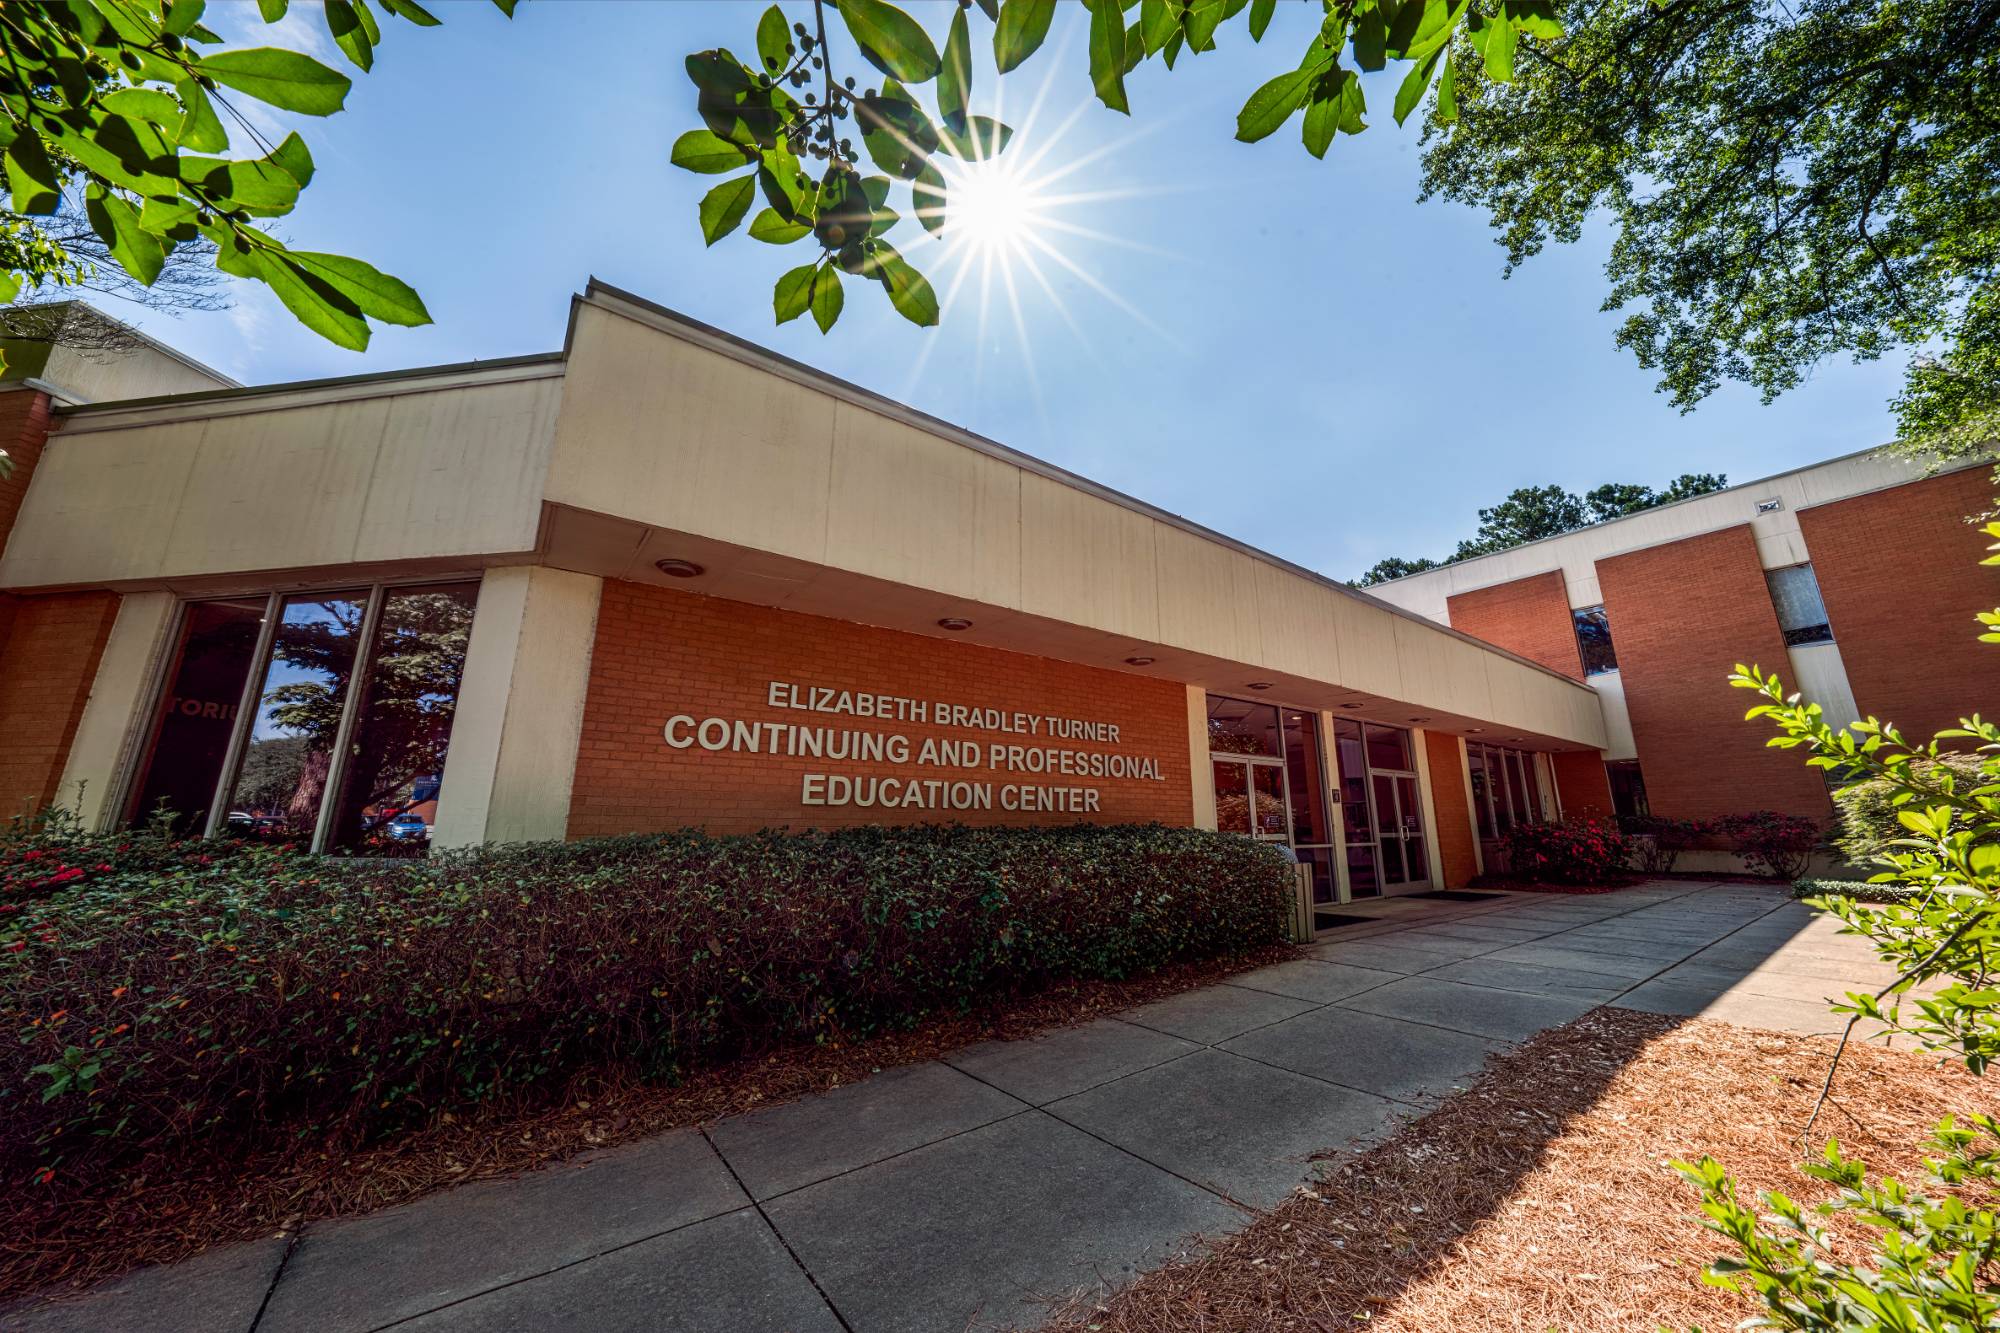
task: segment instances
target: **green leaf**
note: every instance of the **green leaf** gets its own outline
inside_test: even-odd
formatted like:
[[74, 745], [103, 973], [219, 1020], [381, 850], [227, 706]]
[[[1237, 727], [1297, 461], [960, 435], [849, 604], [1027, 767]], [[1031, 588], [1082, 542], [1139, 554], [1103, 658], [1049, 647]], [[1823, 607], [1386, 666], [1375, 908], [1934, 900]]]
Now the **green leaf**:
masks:
[[346, 298], [363, 314], [386, 323], [413, 327], [431, 323], [432, 319], [418, 293], [399, 279], [383, 273], [361, 260], [333, 254], [292, 251], [289, 258], [313, 277]]
[[1225, 0], [1186, 0], [1187, 5], [1182, 24], [1189, 50], [1203, 52], [1214, 48], [1214, 34], [1219, 25], [1231, 13]]
[[1339, 108], [1337, 97], [1317, 97], [1308, 103], [1302, 126], [1302, 141], [1308, 152], [1317, 159], [1323, 158], [1338, 128]]
[[885, 81], [877, 97], [863, 100], [856, 105], [856, 120], [863, 133], [863, 141], [871, 160], [900, 179], [915, 179], [941, 142], [940, 131], [894, 78]]
[[939, 113], [947, 129], [962, 128], [966, 116], [972, 79], [969, 26], [964, 8], [954, 12], [943, 53], [936, 94]]
[[1444, 123], [1452, 123], [1459, 117], [1455, 94], [1455, 64], [1446, 52], [1443, 72], [1439, 79], [1437, 95], [1439, 118]]
[[373, 43], [354, 4], [347, 0], [323, 0], [328, 25], [337, 45], [363, 72], [372, 69]]
[[924, 170], [912, 183], [913, 200], [919, 221], [926, 230], [935, 235], [942, 233], [946, 224], [948, 203], [946, 181], [935, 166], [927, 164]]
[[1260, 42], [1275, 12], [1277, 0], [1253, 0], [1249, 22], [1249, 30], [1253, 41]]
[[748, 231], [750, 238], [772, 244], [789, 244], [811, 233], [812, 228], [806, 224], [788, 220], [774, 208], [768, 207], [761, 210], [752, 221]]
[[677, 138], [671, 152], [672, 165], [701, 174], [719, 174], [739, 169], [755, 160], [755, 155], [745, 146], [737, 144], [705, 129], [687, 131]]
[[316, 116], [330, 115], [341, 110], [351, 83], [348, 77], [301, 53], [270, 48], [221, 51], [198, 62], [196, 69], [223, 84], [280, 109]]
[[39, 137], [31, 132], [22, 132], [5, 151], [4, 160], [12, 192], [13, 212], [31, 215], [46, 215], [55, 212], [60, 204], [60, 176]]
[[282, 170], [294, 180], [301, 189], [309, 185], [315, 173], [315, 166], [306, 143], [296, 132], [292, 132], [269, 154], [267, 160]]
[[93, 229], [106, 244], [113, 259], [134, 279], [149, 287], [157, 277], [164, 263], [166, 251], [159, 238], [145, 231], [140, 225], [138, 212], [126, 201], [93, 182], [86, 194], [86, 212]]
[[699, 206], [699, 218], [706, 245], [711, 245], [735, 229], [746, 214], [756, 189], [755, 174], [747, 174], [716, 186], [705, 195]]
[[756, 31], [756, 45], [763, 72], [775, 79], [790, 66], [793, 53], [792, 33], [783, 13], [776, 5], [772, 5], [761, 17]]
[[228, 136], [206, 91], [192, 78], [185, 78], [174, 86], [183, 107], [183, 117], [175, 135], [182, 146], [193, 151], [205, 153], [223, 152], [228, 146]]
[[815, 189], [805, 177], [799, 161], [787, 148], [781, 146], [762, 152], [757, 176], [758, 183], [767, 201], [783, 221], [810, 223], [814, 214]]
[[119, 115], [149, 122], [177, 136], [183, 117], [182, 107], [175, 99], [164, 92], [148, 88], [124, 88], [100, 98], [100, 106]]
[[938, 51], [920, 24], [906, 13], [883, 0], [840, 0], [839, 12], [865, 58], [884, 73], [906, 83], [922, 83], [938, 76], [940, 64]]
[[725, 50], [713, 49], [688, 55], [684, 60], [684, 67], [691, 80], [702, 93], [729, 100], [756, 87], [753, 77], [732, 54]]
[[788, 271], [778, 279], [774, 289], [773, 307], [777, 323], [786, 323], [805, 313], [808, 309], [818, 265], [808, 264]]
[[288, 8], [288, 0], [257, 0], [260, 15], [267, 24], [275, 24], [284, 18]]
[[171, 0], [162, 19], [162, 30], [183, 38], [197, 26], [205, 8], [205, 0]]
[[844, 297], [838, 271], [833, 265], [827, 264], [818, 269], [811, 284], [810, 307], [812, 315], [822, 334], [828, 332], [840, 315], [844, 302]]
[[228, 207], [241, 207], [264, 216], [278, 216], [290, 211], [297, 203], [300, 187], [299, 180], [281, 166], [269, 160], [243, 160], [229, 161], [200, 157], [183, 157], [180, 161], [181, 177], [189, 183], [198, 184], [207, 195]]
[[1482, 48], [1487, 74], [1497, 82], [1511, 82], [1513, 74], [1513, 58], [1517, 40], [1517, 32], [1511, 23], [1501, 19], [1487, 24], [1483, 30], [1485, 39]]
[[1087, 0], [1090, 11], [1089, 57], [1091, 78], [1098, 97], [1108, 108], [1129, 114], [1129, 106], [1123, 84], [1126, 34], [1120, 0]]
[[1373, 72], [1384, 68], [1387, 32], [1382, 9], [1379, 6], [1355, 13], [1352, 38], [1355, 62], [1361, 70]]
[[975, 115], [969, 118], [964, 133], [955, 133], [948, 127], [939, 127], [940, 140], [955, 156], [968, 161], [983, 160], [994, 156], [1003, 151], [1011, 139], [1013, 130], [1003, 123], [988, 117]]
[[[1466, 11], [1470, 0], [1404, 0], [1405, 9], [1416, 8], [1418, 15], [1413, 33], [1401, 47], [1401, 54], [1406, 58], [1415, 59], [1446, 46]], [[1399, 13], [1396, 27], [1399, 31], [1404, 25], [1404, 14]]]
[[1275, 76], [1254, 92], [1238, 115], [1236, 137], [1239, 141], [1254, 142], [1268, 136], [1282, 126], [1304, 101], [1318, 70], [1311, 68], [1302, 68]]
[[882, 283], [895, 309], [909, 321], [921, 327], [933, 327], [939, 323], [939, 304], [935, 293], [928, 281], [887, 243], [878, 243], [873, 275]]
[[978, 5], [990, 21], [996, 21], [999, 17], [999, 0], [977, 0]]
[[1394, 102], [1394, 117], [1399, 125], [1403, 123], [1411, 111], [1420, 104], [1432, 78], [1442, 52], [1435, 51], [1415, 62], [1399, 88]]
[[414, 0], [382, 0], [385, 10], [417, 25], [426, 27], [439, 26], [441, 21]]
[[353, 302], [332, 288], [326, 281], [303, 269], [281, 251], [258, 247], [239, 266], [266, 283], [285, 306], [308, 328], [340, 346], [358, 351], [365, 350], [370, 337], [366, 321]]
[[1004, 74], [1019, 66], [1041, 46], [1047, 35], [1056, 7], [1056, 0], [1002, 0], [993, 38], [996, 65], [999, 73]]

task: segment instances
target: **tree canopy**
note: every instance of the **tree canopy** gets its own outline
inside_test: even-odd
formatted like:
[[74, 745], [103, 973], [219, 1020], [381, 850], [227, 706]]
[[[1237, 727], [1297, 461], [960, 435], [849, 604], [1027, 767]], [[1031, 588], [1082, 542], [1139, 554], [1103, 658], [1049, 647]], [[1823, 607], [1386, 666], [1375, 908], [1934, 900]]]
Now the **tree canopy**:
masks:
[[1727, 477], [1719, 473], [1683, 474], [1659, 490], [1632, 483], [1606, 483], [1580, 496], [1556, 484], [1518, 488], [1496, 505], [1478, 510], [1479, 526], [1474, 536], [1460, 541], [1455, 552], [1443, 561], [1424, 558], [1387, 557], [1356, 578], [1355, 585], [1365, 587], [1553, 536], [1665, 504], [1720, 490], [1727, 485]]

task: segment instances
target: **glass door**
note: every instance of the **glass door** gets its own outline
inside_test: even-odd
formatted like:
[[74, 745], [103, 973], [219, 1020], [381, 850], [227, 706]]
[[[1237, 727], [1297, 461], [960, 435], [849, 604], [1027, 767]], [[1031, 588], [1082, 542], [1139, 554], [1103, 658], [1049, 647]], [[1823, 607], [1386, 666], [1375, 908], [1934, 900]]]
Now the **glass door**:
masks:
[[1350, 889], [1353, 897], [1374, 896], [1400, 887], [1429, 885], [1429, 870], [1418, 775], [1415, 770], [1412, 737], [1407, 730], [1344, 719], [1335, 722]]
[[1218, 830], [1252, 837], [1260, 841], [1289, 843], [1291, 822], [1284, 765], [1280, 762], [1240, 758], [1212, 759], [1216, 797]]

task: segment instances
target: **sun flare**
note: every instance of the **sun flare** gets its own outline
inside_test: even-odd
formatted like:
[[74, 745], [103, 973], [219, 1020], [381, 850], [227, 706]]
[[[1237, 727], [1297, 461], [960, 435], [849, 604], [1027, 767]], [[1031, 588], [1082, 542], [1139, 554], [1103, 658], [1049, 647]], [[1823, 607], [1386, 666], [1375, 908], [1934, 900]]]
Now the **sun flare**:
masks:
[[985, 254], [1006, 254], [1029, 246], [1031, 237], [1046, 227], [1048, 202], [1037, 180], [1002, 159], [963, 164], [948, 178], [945, 237], [972, 251]]

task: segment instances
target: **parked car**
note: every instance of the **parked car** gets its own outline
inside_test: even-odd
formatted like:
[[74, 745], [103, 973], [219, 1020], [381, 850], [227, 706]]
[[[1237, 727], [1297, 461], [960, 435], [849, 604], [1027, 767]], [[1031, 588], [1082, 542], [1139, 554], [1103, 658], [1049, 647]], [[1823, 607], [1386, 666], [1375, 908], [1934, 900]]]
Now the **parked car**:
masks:
[[430, 833], [430, 827], [421, 814], [405, 813], [396, 816], [387, 823], [385, 830], [388, 837], [394, 840], [428, 840]]

